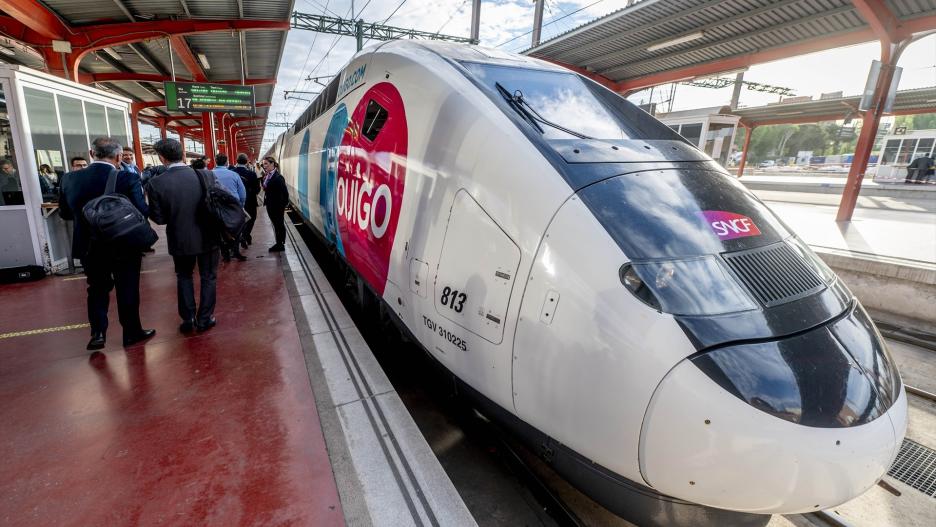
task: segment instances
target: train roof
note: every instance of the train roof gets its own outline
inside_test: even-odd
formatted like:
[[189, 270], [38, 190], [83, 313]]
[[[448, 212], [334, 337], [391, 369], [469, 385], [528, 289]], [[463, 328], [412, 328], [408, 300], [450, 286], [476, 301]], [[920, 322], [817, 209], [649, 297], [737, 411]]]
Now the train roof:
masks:
[[439, 41], [417, 40], [397, 40], [384, 43], [375, 47], [370, 51], [404, 51], [408, 49], [419, 48], [429, 50], [449, 60], [485, 63], [491, 63], [521, 67], [569, 72], [569, 70], [540, 59], [503, 51], [495, 48], [491, 48], [475, 45]]

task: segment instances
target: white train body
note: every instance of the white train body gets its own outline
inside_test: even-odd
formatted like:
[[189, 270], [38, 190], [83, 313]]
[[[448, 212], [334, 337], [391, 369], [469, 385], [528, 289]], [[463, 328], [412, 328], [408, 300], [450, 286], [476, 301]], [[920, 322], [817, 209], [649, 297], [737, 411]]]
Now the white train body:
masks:
[[[270, 153], [280, 160], [295, 208], [329, 241], [433, 357], [505, 415], [514, 416], [550, 456], [564, 454], [558, 470], [614, 511], [623, 491], [657, 492], [664, 505], [636, 518], [641, 521], [674, 522], [660, 516], [684, 501], [724, 510], [763, 514], [807, 511], [834, 506], [863, 493], [887, 472], [906, 431], [906, 395], [878, 334], [851, 294], [773, 214], [714, 162], [629, 103], [580, 76], [535, 59], [478, 48], [435, 43], [393, 42], [359, 52], [295, 127], [279, 138]], [[607, 124], [595, 101], [618, 122], [622, 137], [607, 139]], [[552, 81], [581, 88], [549, 92]], [[585, 139], [547, 124], [556, 120]], [[597, 482], [615, 480], [610, 491]]]

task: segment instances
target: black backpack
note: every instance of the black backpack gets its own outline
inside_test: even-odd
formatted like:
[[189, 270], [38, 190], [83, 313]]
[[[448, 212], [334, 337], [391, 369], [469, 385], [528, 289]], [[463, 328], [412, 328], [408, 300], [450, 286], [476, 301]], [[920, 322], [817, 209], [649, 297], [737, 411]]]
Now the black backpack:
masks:
[[115, 192], [117, 175], [117, 170], [112, 168], [109, 174], [104, 194], [87, 202], [83, 208], [82, 213], [90, 228], [91, 239], [96, 243], [112, 248], [134, 250], [141, 250], [149, 248], [158, 240], [158, 236], [145, 217], [133, 204], [127, 196]]
[[250, 217], [241, 205], [239, 199], [219, 184], [215, 177], [209, 182], [208, 177], [204, 170], [196, 170], [204, 194], [203, 207], [205, 213], [203, 216], [207, 222], [204, 226], [217, 233], [226, 241], [239, 240], [241, 232]]

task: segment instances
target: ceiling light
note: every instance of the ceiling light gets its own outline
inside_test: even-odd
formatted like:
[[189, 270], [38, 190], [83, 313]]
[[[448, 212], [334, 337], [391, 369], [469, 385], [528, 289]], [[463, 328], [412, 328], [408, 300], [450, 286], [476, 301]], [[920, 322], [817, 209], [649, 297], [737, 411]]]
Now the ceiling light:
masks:
[[647, 47], [647, 51], [651, 52], [668, 47], [703, 38], [705, 34], [704, 30], [674, 38], [673, 39], [657, 43]]
[[121, 57], [117, 52], [110, 48], [102, 48], [101, 52], [102, 51], [111, 57], [116, 60], [121, 60]]
[[14, 49], [3, 46], [0, 46], [0, 53], [6, 54], [7, 55], [14, 56], [16, 53]]
[[206, 70], [210, 69], [210, 65], [206, 56], [204, 53], [198, 53], [197, 56], [201, 64]]

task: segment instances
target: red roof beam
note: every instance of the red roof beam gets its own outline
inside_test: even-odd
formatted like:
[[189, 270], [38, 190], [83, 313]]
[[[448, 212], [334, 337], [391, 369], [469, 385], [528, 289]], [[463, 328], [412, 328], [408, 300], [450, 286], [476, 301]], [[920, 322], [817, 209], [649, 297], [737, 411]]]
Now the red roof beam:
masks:
[[56, 15], [36, 0], [0, 0], [0, 9], [41, 37], [51, 40], [67, 40], [71, 32], [67, 25], [60, 20]]
[[173, 53], [178, 56], [182, 63], [189, 72], [196, 82], [203, 82], [207, 80], [207, 76], [198, 60], [195, 56], [184, 37], [180, 35], [171, 36], [172, 48]]
[[883, 43], [894, 43], [900, 40], [898, 33], [898, 21], [884, 0], [852, 0], [852, 4], [864, 20], [868, 23], [878, 39]]
[[[103, 82], [118, 82], [122, 81], [131, 82], [154, 82], [158, 83], [172, 80], [171, 77], [166, 77], [160, 74], [133, 73], [119, 72], [106, 72], [108, 73], [87, 74], [83, 74], [79, 77], [82, 83]], [[276, 84], [276, 78], [259, 78], [257, 79], [246, 79], [244, 84], [252, 86], [261, 85]], [[241, 85], [240, 79], [230, 79], [232, 80], [210, 81], [215, 84], [220, 84]], [[186, 79], [176, 79], [185, 83]]]
[[876, 34], [870, 29], [856, 31], [828, 37], [824, 37], [786, 46], [781, 46], [757, 52], [674, 69], [658, 73], [621, 81], [616, 84], [616, 91], [629, 92], [671, 82], [684, 80], [738, 69], [754, 65], [825, 50], [857, 44], [876, 40]]

